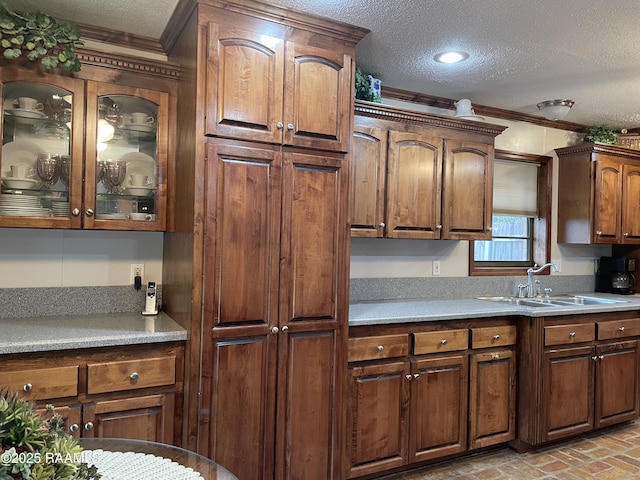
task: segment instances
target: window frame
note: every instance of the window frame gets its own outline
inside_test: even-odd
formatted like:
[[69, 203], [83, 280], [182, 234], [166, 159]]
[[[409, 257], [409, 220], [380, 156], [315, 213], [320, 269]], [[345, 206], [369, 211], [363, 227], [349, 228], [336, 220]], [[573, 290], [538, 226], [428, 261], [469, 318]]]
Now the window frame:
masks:
[[[553, 157], [542, 155], [520, 153], [499, 149], [495, 149], [494, 158], [511, 161], [518, 161], [539, 164], [538, 175], [538, 216], [532, 221], [532, 236], [533, 264], [541, 265], [550, 262], [551, 249], [552, 201], [552, 163]], [[529, 266], [509, 266], [505, 265], [495, 266], [478, 266], [474, 260], [474, 242], [472, 239], [469, 243], [469, 276], [490, 276], [525, 275]], [[547, 269], [543, 274], [549, 274]]]

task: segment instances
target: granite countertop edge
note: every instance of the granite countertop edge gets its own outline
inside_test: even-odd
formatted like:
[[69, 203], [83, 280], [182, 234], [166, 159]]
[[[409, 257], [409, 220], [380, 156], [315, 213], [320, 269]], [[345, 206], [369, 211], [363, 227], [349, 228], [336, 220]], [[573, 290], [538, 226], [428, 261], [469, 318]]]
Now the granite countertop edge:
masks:
[[0, 354], [26, 353], [89, 348], [183, 341], [187, 339], [187, 331], [165, 313], [160, 312], [157, 316], [146, 316], [136, 313], [117, 313], [89, 315], [11, 318], [0, 318]]
[[424, 322], [450, 320], [492, 318], [500, 316], [548, 317], [564, 315], [573, 315], [640, 310], [640, 294], [620, 296], [621, 295], [585, 293], [581, 295], [617, 300], [625, 303], [620, 303], [601, 305], [534, 307], [519, 306], [472, 298], [446, 299], [419, 299], [395, 301], [374, 301], [351, 303], [349, 310], [349, 327], [361, 326]]

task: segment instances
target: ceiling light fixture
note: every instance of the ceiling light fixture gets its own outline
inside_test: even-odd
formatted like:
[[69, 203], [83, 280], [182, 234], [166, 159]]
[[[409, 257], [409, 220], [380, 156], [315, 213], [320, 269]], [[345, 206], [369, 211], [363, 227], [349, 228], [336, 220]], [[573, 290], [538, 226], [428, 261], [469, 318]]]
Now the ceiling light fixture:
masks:
[[437, 62], [450, 64], [457, 63], [461, 62], [469, 58], [469, 54], [465, 52], [457, 51], [450, 51], [446, 52], [442, 52], [435, 55], [434, 58]]
[[553, 121], [557, 121], [567, 115], [574, 104], [574, 101], [565, 99], [557, 99], [555, 100], [549, 100], [538, 103], [537, 106], [545, 118]]

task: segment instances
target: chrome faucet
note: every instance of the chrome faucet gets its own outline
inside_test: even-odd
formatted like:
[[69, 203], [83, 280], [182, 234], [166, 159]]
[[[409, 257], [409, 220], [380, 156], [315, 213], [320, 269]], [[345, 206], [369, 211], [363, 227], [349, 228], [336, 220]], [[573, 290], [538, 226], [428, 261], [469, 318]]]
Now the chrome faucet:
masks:
[[538, 265], [534, 265], [534, 267], [527, 269], [527, 285], [518, 285], [518, 296], [520, 296], [522, 290], [525, 290], [525, 296], [529, 298], [534, 297], [537, 293], [534, 286], [533, 275], [542, 272], [545, 268], [550, 267], [554, 269], [557, 273], [558, 269], [556, 264], [549, 262], [538, 268], [533, 268]]

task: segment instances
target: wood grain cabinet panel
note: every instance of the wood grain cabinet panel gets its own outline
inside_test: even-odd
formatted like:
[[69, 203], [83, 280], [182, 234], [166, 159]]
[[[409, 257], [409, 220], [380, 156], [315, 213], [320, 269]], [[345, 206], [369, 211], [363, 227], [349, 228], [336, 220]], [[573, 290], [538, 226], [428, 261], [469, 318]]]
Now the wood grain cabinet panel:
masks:
[[597, 328], [597, 340], [609, 340], [613, 339], [640, 336], [640, 319], [629, 319], [625, 320], [620, 320], [596, 322]]
[[74, 397], [78, 394], [79, 378], [78, 379], [79, 367], [77, 364], [68, 366], [9, 371], [0, 372], [0, 386], [7, 387], [12, 392], [16, 392], [22, 397], [28, 400], [55, 399], [55, 398]]
[[517, 327], [514, 325], [509, 325], [505, 326], [501, 326], [483, 327], [471, 328], [471, 348], [475, 349], [513, 345], [516, 343]]
[[465, 350], [469, 347], [469, 329], [452, 329], [439, 331], [414, 333], [413, 352], [414, 355], [438, 353]]
[[547, 346], [571, 344], [574, 344], [593, 341], [595, 338], [595, 323], [591, 322], [586, 322], [581, 324], [560, 325], [544, 327], [544, 345]]
[[558, 243], [640, 244], [640, 188], [640, 155], [638, 151], [618, 146], [600, 144], [587, 143], [555, 150], [559, 158]]
[[514, 350], [491, 350], [472, 354], [470, 358], [470, 382], [469, 445], [471, 449], [481, 448], [492, 445], [507, 442], [514, 439], [516, 434], [516, 356]]
[[402, 357], [407, 355], [409, 350], [409, 334], [399, 334], [397, 335], [389, 335], [355, 338], [349, 338], [349, 349], [348, 362], [380, 359], [385, 358]]
[[353, 366], [349, 368], [350, 397], [348, 424], [348, 434], [349, 478], [375, 473], [404, 465], [408, 460], [409, 420], [408, 414], [409, 384], [407, 377], [410, 373], [409, 362], [389, 362], [379, 365]]
[[176, 361], [175, 357], [160, 357], [158, 358], [105, 362], [87, 365], [87, 393], [92, 394], [158, 386], [171, 385], [175, 383], [175, 365]]

